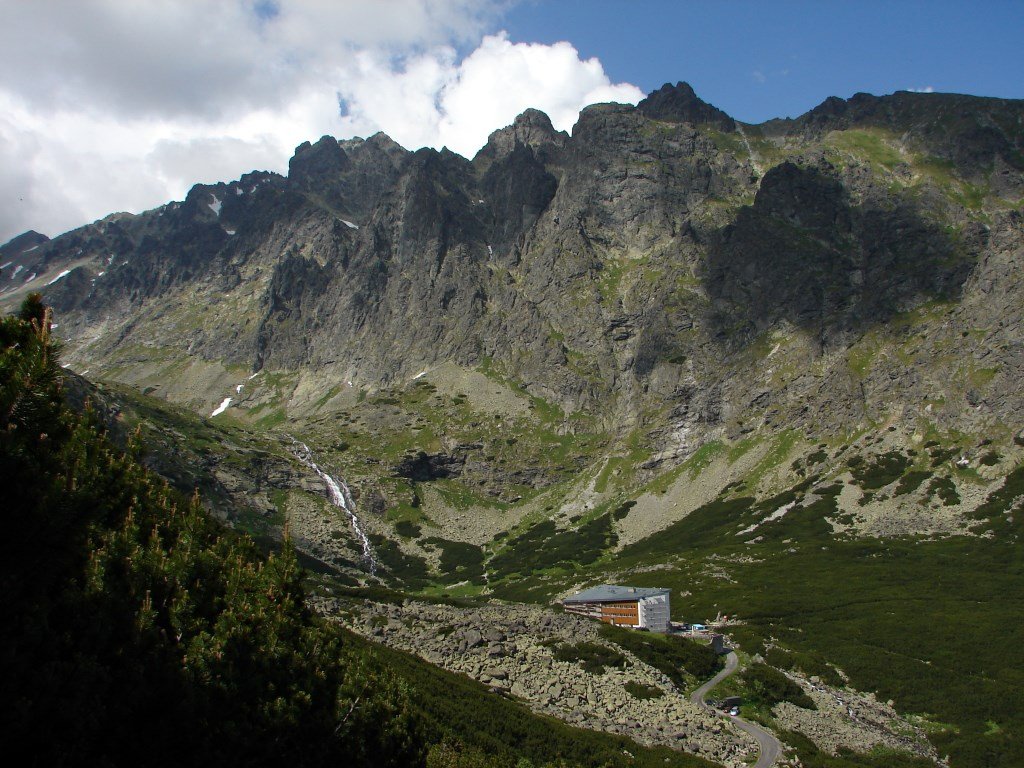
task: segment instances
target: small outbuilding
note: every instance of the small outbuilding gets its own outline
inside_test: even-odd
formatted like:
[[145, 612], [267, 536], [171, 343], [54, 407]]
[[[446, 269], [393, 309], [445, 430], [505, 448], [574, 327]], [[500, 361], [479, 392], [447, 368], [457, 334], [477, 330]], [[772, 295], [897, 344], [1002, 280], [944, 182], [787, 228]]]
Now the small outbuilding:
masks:
[[612, 625], [629, 627], [657, 632], [667, 632], [669, 628], [670, 602], [670, 589], [645, 588], [611, 585], [600, 585], [582, 591], [562, 600], [562, 604], [567, 612], [599, 619]]

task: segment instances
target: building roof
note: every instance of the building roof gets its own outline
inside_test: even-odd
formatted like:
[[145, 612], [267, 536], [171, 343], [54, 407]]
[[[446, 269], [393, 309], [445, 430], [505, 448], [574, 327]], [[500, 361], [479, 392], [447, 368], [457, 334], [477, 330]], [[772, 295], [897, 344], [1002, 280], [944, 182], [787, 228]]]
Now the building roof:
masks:
[[627, 601], [640, 600], [644, 598], [670, 594], [670, 590], [662, 588], [645, 588], [611, 585], [600, 585], [579, 592], [564, 599], [562, 603], [622, 602]]

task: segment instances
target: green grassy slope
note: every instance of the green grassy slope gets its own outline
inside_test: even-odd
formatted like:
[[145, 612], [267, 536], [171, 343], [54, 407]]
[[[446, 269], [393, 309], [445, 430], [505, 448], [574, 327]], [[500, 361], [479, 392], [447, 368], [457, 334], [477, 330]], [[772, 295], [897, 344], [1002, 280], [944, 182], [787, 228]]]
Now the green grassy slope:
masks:
[[753, 503], [745, 498], [714, 501], [661, 533], [625, 549], [612, 565], [619, 571], [671, 559], [668, 569], [625, 576], [631, 584], [673, 588], [673, 618], [699, 620], [721, 613], [744, 620], [733, 632], [747, 653], [762, 653], [775, 663], [839, 682], [833, 667], [841, 669], [857, 689], [877, 691], [881, 699], [893, 699], [901, 712], [917, 714], [932, 724], [930, 736], [941, 753], [950, 755], [953, 766], [1012, 766], [1024, 763], [1024, 714], [1019, 706], [1024, 675], [1024, 558], [1018, 538], [1020, 512], [1017, 492], [993, 492], [988, 511], [1003, 530], [999, 538], [954, 537], [936, 540], [911, 537], [888, 539], [836, 538], [826, 520], [831, 506], [818, 499], [765, 526], [757, 543], [744, 543], [735, 535], [739, 520]]

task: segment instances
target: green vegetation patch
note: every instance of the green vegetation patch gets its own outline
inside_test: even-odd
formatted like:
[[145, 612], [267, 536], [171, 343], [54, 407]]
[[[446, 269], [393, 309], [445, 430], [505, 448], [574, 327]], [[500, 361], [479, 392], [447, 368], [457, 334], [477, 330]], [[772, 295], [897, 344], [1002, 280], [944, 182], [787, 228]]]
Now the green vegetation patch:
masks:
[[858, 753], [841, 747], [835, 755], [821, 750], [804, 734], [793, 731], [783, 731], [779, 735], [786, 744], [794, 749], [801, 765], [805, 768], [934, 768], [935, 764], [927, 758], [882, 748], [875, 749], [870, 753]]
[[709, 645], [677, 636], [656, 634], [615, 627], [605, 624], [600, 629], [601, 636], [636, 656], [639, 660], [657, 669], [668, 677], [679, 690], [684, 690], [692, 679], [702, 680], [712, 677], [722, 666], [721, 659]]
[[996, 530], [1012, 526], [1012, 532], [1018, 534], [1024, 531], [1024, 464], [1007, 475], [1002, 485], [987, 496], [986, 500], [968, 515], [972, 519], [985, 521], [973, 530]]
[[875, 165], [891, 170], [904, 161], [899, 151], [889, 143], [890, 139], [889, 135], [876, 129], [849, 129], [844, 131], [831, 134], [829, 140], [836, 148], [850, 153]]
[[588, 642], [582, 642], [575, 644], [566, 644], [558, 646], [553, 653], [555, 659], [564, 662], [579, 662], [585, 671], [592, 674], [603, 674], [607, 668], [624, 668], [627, 664], [627, 658], [619, 651], [603, 644]]
[[917, 470], [906, 473], [900, 480], [893, 492], [893, 496], [906, 495], [914, 492], [927, 480], [932, 477], [932, 472], [924, 470]]
[[731, 499], [716, 499], [701, 506], [682, 519], [662, 530], [625, 548], [623, 555], [631, 557], [665, 555], [704, 544], [710, 544], [721, 537], [724, 528], [737, 527], [754, 504], [754, 499], [750, 497], [739, 497]]
[[456, 509], [465, 510], [474, 507], [482, 507], [493, 506], [495, 503], [493, 499], [486, 498], [473, 490], [464, 483], [454, 479], [441, 479], [432, 481], [431, 485], [439, 494], [446, 504]]
[[617, 506], [612, 512], [612, 517], [616, 520], [620, 520], [625, 518], [629, 512], [637, 503], [635, 500], [629, 500]]
[[430, 575], [427, 561], [421, 557], [404, 553], [395, 542], [381, 535], [370, 533], [368, 537], [372, 544], [378, 560], [388, 573], [400, 583], [414, 590], [422, 589], [430, 583]]
[[744, 456], [752, 448], [760, 441], [756, 438], [745, 438], [729, 446], [728, 452], [728, 460], [730, 464], [734, 463]]
[[865, 341], [860, 344], [849, 349], [848, 354], [848, 365], [850, 370], [857, 379], [864, 379], [868, 374], [878, 354], [878, 349], [873, 346], [869, 346]]
[[979, 458], [979, 463], [984, 466], [994, 466], [998, 464], [1002, 458], [1001, 454], [996, 451], [989, 451]]
[[[837, 498], [843, 487], [838, 483], [815, 489], [816, 500], [810, 503], [803, 503], [805, 490], [813, 480], [809, 478], [800, 485], [758, 502], [748, 496], [729, 498], [727, 489], [719, 497], [699, 507], [685, 517], [659, 532], [624, 548], [621, 556], [627, 559], [667, 556], [679, 552], [714, 546], [724, 540], [729, 541], [753, 526], [758, 526], [747, 535], [772, 541], [794, 538], [809, 538], [831, 534], [832, 528], [828, 521], [838, 510]], [[770, 522], [765, 522], [767, 517], [787, 506], [788, 510], [781, 518]]]
[[446, 581], [469, 581], [478, 582], [482, 580], [484, 575], [484, 554], [481, 547], [464, 542], [453, 541], [435, 537], [431, 537], [422, 540], [422, 544], [435, 547], [441, 550], [440, 561], [440, 570]]
[[727, 453], [727, 448], [725, 444], [716, 440], [705, 443], [701, 446], [679, 466], [663, 474], [651, 482], [648, 486], [649, 491], [657, 493], [666, 493], [669, 488], [685, 471], [691, 480], [695, 479], [720, 455]]
[[758, 663], [750, 666], [741, 672], [740, 677], [746, 687], [751, 703], [764, 706], [769, 709], [775, 705], [784, 702], [789, 702], [799, 707], [813, 710], [817, 708], [813, 701], [798, 685], [777, 669], [762, 663]]
[[[838, 513], [838, 496], [843, 488], [840, 482], [813, 490], [818, 497], [811, 503], [795, 503], [782, 519], [757, 529], [757, 533], [768, 541], [788, 539], [810, 540], [831, 535], [833, 530], [828, 520]], [[787, 494], [783, 494], [775, 498], [780, 501], [787, 499]]]
[[937, 495], [945, 506], [954, 506], [961, 503], [961, 498], [958, 492], [954, 481], [948, 476], [934, 476], [926, 490], [929, 499], [933, 498]]
[[502, 578], [515, 574], [527, 575], [540, 570], [568, 564], [586, 565], [596, 560], [617, 541], [610, 514], [603, 514], [577, 528], [558, 531], [553, 520], [544, 520], [508, 542], [505, 548], [491, 559], [489, 565], [490, 571]]
[[959, 453], [960, 449], [956, 446], [945, 448], [936, 445], [928, 448], [928, 452], [931, 459], [931, 467], [936, 468], [949, 461]]
[[660, 698], [664, 696], [664, 691], [657, 687], [644, 684], [634, 681], [629, 681], [624, 684], [624, 689], [633, 697], [640, 700], [648, 700]]
[[408, 520], [401, 520], [395, 524], [395, 529], [396, 533], [404, 538], [419, 538], [421, 534], [421, 528], [418, 524]]
[[755, 488], [760, 481], [766, 474], [784, 461], [791, 452], [799, 439], [799, 434], [794, 430], [784, 430], [775, 437], [769, 449], [755, 467], [745, 479], [748, 487]]
[[827, 461], [829, 457], [827, 451], [821, 448], [808, 455], [806, 459], [808, 467], [809, 466]]
[[858, 485], [865, 490], [876, 490], [884, 487], [900, 479], [912, 463], [908, 457], [897, 451], [891, 451], [875, 456], [871, 463], [863, 462], [854, 465], [852, 461], [847, 463], [853, 476]]
[[841, 688], [845, 682], [834, 667], [828, 663], [822, 654], [811, 651], [796, 651], [773, 646], [764, 655], [765, 661], [770, 666], [785, 670], [798, 670], [808, 676], [815, 675], [828, 685]]

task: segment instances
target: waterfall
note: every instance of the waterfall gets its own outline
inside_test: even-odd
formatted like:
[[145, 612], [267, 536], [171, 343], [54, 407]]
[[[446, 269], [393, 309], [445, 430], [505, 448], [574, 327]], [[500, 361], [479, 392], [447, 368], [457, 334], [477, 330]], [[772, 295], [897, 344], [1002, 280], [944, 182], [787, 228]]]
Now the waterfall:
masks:
[[314, 471], [326, 484], [328, 491], [328, 497], [333, 505], [345, 511], [348, 516], [354, 531], [361, 545], [364, 559], [368, 566], [371, 575], [376, 575], [376, 570], [379, 564], [375, 556], [370, 542], [360, 523], [355, 511], [355, 505], [347, 485], [341, 480], [337, 480], [322, 469], [315, 461], [311, 450], [308, 445], [288, 435], [293, 444], [292, 452], [299, 461]]

